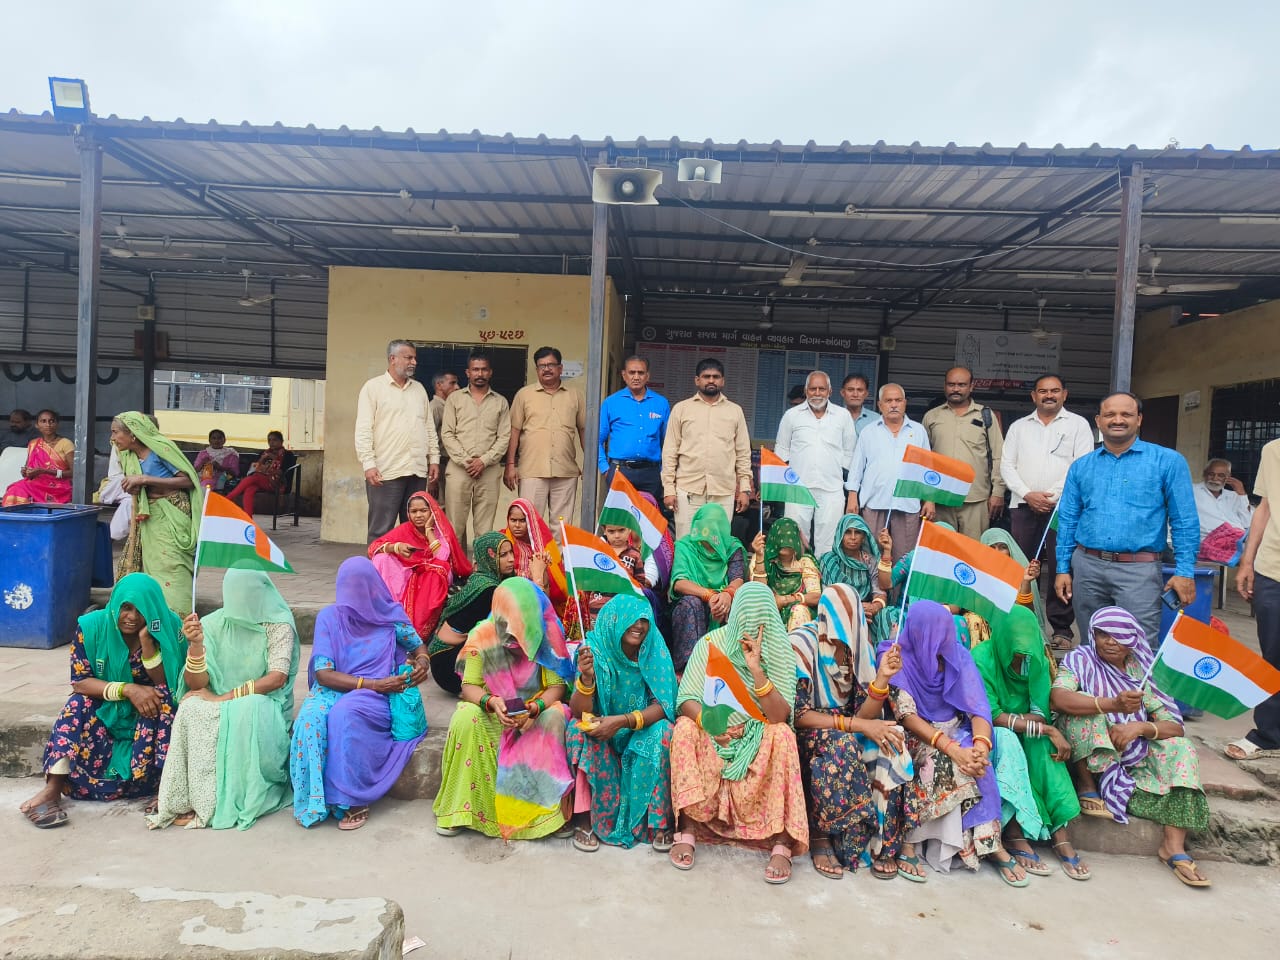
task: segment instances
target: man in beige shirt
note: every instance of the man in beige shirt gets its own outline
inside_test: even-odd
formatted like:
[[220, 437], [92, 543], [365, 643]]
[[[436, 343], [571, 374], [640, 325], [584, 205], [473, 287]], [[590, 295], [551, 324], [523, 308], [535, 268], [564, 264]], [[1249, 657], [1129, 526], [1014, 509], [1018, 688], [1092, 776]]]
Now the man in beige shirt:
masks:
[[[444, 405], [449, 395], [456, 391], [459, 385], [457, 375], [451, 372], [442, 371], [436, 373], [432, 379], [433, 395], [430, 401], [430, 407], [437, 436], [441, 437]], [[430, 491], [437, 501], [443, 503], [445, 496], [445, 476], [448, 458], [442, 449], [439, 480], [430, 487]]]
[[933, 451], [969, 464], [975, 470], [975, 477], [963, 507], [936, 506], [936, 520], [949, 522], [962, 534], [977, 539], [1003, 511], [1006, 488], [1001, 474], [1003, 439], [1000, 426], [990, 409], [972, 401], [972, 373], [966, 367], [954, 367], [947, 372], [944, 385], [945, 403], [928, 411], [921, 421], [928, 435]]
[[495, 529], [494, 522], [498, 504], [501, 466], [510, 438], [510, 411], [506, 399], [491, 389], [492, 363], [487, 352], [477, 348], [470, 353], [467, 369], [468, 387], [454, 391], [445, 402], [441, 432], [443, 448], [448, 457], [445, 510], [464, 549], [468, 542], [467, 525], [470, 518], [470, 539]]
[[514, 398], [511, 409], [511, 431], [504, 479], [507, 487], [529, 501], [556, 532], [559, 518], [571, 519], [580, 473], [578, 454], [585, 444], [585, 402], [581, 394], [566, 387], [562, 381], [562, 358], [559, 350], [544, 345], [533, 354], [538, 382], [521, 388]]
[[366, 381], [359, 394], [354, 435], [357, 456], [364, 472], [368, 505], [367, 537], [370, 543], [407, 518], [406, 505], [408, 497], [438, 479], [440, 453], [427, 391], [414, 377], [417, 362], [415, 347], [407, 341], [397, 339], [390, 342], [387, 349], [388, 372]]
[[665, 506], [675, 512], [675, 535], [678, 540], [689, 533], [693, 515], [700, 506], [709, 502], [719, 503], [728, 515], [746, 510], [752, 485], [750, 438], [742, 408], [723, 396], [724, 368], [718, 360], [708, 358], [700, 361], [696, 369], [694, 396], [673, 405], [663, 446], [662, 461], [662, 478]]

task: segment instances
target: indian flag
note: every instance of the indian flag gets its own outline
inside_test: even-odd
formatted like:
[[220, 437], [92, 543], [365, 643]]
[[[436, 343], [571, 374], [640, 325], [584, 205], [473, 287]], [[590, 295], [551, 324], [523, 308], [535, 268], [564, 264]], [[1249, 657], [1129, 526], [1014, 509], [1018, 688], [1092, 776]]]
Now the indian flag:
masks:
[[736, 668], [725, 653], [712, 643], [707, 643], [707, 661], [704, 676], [702, 700], [703, 704], [702, 719], [703, 729], [712, 736], [724, 735], [729, 725], [729, 721], [735, 716], [747, 716], [764, 723], [766, 719], [748, 690]]
[[206, 494], [200, 527], [196, 556], [196, 567], [227, 568], [234, 567], [256, 569], [273, 572], [295, 573], [281, 550], [255, 522], [252, 518], [224, 496], [211, 491]]
[[988, 618], [998, 612], [1008, 612], [1014, 606], [1025, 570], [1012, 558], [973, 539], [924, 521], [909, 573], [910, 597], [929, 599], [945, 604], [953, 604]]
[[600, 525], [623, 526], [633, 531], [641, 541], [643, 557], [647, 557], [660, 546], [668, 528], [668, 523], [659, 510], [640, 496], [638, 491], [627, 479], [620, 470], [616, 470], [598, 520]]
[[944, 506], [962, 506], [975, 476], [975, 469], [961, 461], [909, 444], [905, 449], [893, 496], [932, 502]]
[[643, 594], [612, 548], [604, 541], [585, 530], [563, 523], [563, 558], [576, 590], [582, 590], [611, 595], [626, 593]]
[[798, 475], [788, 464], [766, 447], [762, 447], [760, 453], [760, 500], [765, 501], [783, 501], [812, 507], [816, 505], [816, 501], [808, 489], [802, 484]]
[[1163, 693], [1185, 703], [1227, 719], [1240, 715], [1280, 691], [1280, 672], [1256, 654], [1225, 634], [1180, 612], [1156, 656], [1151, 676]]

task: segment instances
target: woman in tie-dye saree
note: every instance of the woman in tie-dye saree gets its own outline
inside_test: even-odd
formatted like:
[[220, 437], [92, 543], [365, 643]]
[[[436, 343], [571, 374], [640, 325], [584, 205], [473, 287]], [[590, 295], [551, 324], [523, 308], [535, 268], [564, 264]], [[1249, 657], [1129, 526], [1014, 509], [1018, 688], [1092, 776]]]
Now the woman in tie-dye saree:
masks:
[[509, 578], [494, 590], [491, 616], [474, 627], [458, 657], [462, 672], [461, 700], [449, 726], [443, 757], [441, 787], [433, 805], [437, 832], [450, 837], [467, 828], [506, 840], [536, 839], [562, 830], [570, 812], [572, 781], [564, 745], [567, 684], [575, 669], [566, 651], [563, 627], [544, 592], [526, 578]]

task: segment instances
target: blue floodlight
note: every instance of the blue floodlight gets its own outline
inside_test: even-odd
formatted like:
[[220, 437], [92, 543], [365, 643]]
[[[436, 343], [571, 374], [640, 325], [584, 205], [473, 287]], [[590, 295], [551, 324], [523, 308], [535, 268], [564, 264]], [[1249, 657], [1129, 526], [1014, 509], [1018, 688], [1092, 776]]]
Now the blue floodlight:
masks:
[[54, 77], [49, 77], [49, 83], [53, 114], [56, 120], [68, 123], [83, 124], [90, 119], [90, 105], [87, 85], [84, 80]]

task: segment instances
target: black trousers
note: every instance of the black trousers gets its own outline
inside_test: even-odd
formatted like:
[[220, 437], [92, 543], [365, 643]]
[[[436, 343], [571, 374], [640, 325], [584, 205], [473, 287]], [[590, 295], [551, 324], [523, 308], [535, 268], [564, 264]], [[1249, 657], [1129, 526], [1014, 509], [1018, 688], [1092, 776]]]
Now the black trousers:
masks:
[[[1280, 583], [1265, 576], [1255, 573], [1253, 607], [1256, 619], [1259, 645], [1262, 656], [1272, 666], [1280, 668]], [[1280, 694], [1274, 694], [1254, 709], [1254, 729], [1247, 734], [1248, 739], [1263, 749], [1280, 749]]]
[[[1055, 635], [1071, 636], [1074, 614], [1071, 603], [1064, 603], [1057, 597], [1054, 582], [1057, 571], [1056, 561], [1057, 531], [1049, 531], [1044, 550], [1041, 556], [1041, 574], [1039, 586], [1046, 608], [1046, 614]], [[1037, 513], [1023, 503], [1010, 511], [1010, 533], [1029, 560], [1035, 559], [1034, 553], [1046, 531], [1052, 515]]]
[[377, 487], [366, 480], [366, 491], [368, 507], [367, 541], [371, 543], [402, 522], [407, 520], [406, 502], [412, 494], [427, 490], [427, 481], [425, 477], [408, 476], [385, 481]]
[[624, 476], [637, 490], [651, 494], [656, 500], [660, 510], [666, 512], [663, 503], [663, 495], [660, 463], [645, 467], [632, 467], [615, 465], [611, 464], [605, 478], [606, 488], [612, 481], [615, 471], [621, 470]]

